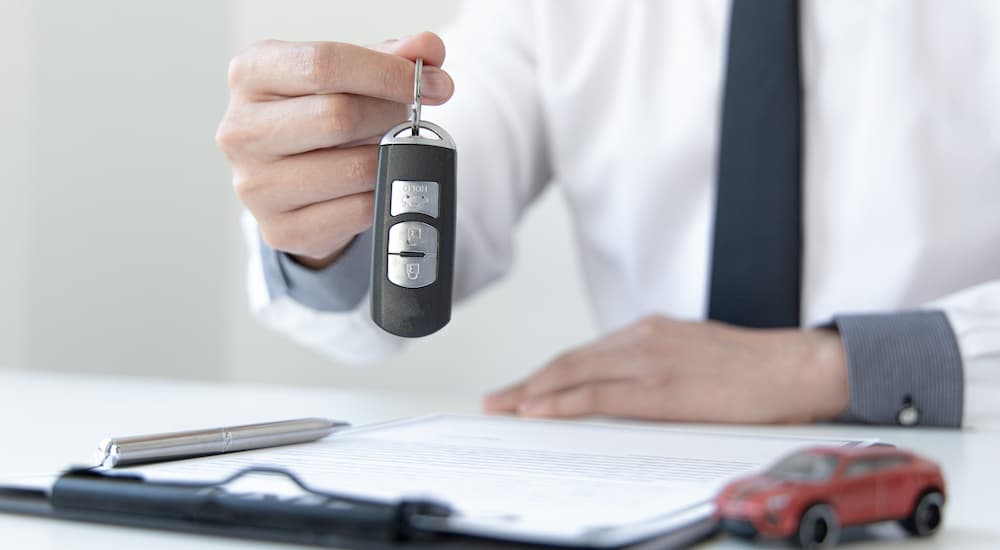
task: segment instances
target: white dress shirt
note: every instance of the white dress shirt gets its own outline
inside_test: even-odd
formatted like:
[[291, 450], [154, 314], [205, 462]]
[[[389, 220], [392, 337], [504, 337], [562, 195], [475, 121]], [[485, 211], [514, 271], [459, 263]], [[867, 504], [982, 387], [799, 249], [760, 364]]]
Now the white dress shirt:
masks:
[[[457, 83], [454, 98], [444, 106], [426, 109], [425, 116], [449, 130], [459, 146], [456, 298], [465, 297], [504, 274], [511, 265], [513, 229], [520, 215], [546, 185], [560, 185], [574, 213], [578, 251], [600, 326], [609, 331], [651, 312], [690, 320], [705, 319], [714, 203], [714, 183], [729, 8], [728, 1], [727, 0], [469, 2], [444, 38], [449, 53], [445, 66]], [[948, 318], [960, 351], [966, 385], [1000, 378], [1000, 1], [803, 1], [801, 20], [802, 74], [804, 88], [803, 259], [802, 322], [806, 325], [826, 324], [839, 315], [857, 313], [889, 314], [910, 309], [941, 309]], [[250, 253], [249, 288], [252, 306], [265, 323], [304, 344], [344, 361], [365, 362], [400, 348], [402, 341], [381, 332], [369, 319], [368, 300], [344, 312], [320, 311], [267, 289], [255, 224], [245, 219]]]

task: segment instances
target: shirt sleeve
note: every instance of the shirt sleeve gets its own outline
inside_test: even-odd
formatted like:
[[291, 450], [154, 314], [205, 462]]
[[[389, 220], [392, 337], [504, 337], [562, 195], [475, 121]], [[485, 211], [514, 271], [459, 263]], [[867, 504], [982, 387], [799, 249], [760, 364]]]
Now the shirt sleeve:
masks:
[[326, 268], [317, 270], [300, 265], [283, 252], [271, 248], [260, 238], [259, 243], [264, 279], [270, 297], [287, 296], [305, 306], [319, 311], [346, 312], [357, 308], [362, 302], [370, 287], [371, 229], [354, 238], [338, 260]]
[[[284, 280], [273, 249], [261, 246], [257, 221], [247, 212], [243, 212], [242, 225], [248, 259], [246, 284], [251, 312], [260, 323], [302, 346], [346, 364], [367, 364], [381, 359], [401, 349], [404, 341], [379, 329], [371, 319], [366, 292], [354, 308], [338, 311], [323, 311], [297, 301], [287, 292], [288, 282]], [[342, 267], [332, 273], [343, 275], [346, 268]]]
[[892, 313], [870, 313], [835, 316], [834, 322], [840, 333], [847, 354], [850, 404], [844, 420], [869, 423], [958, 427], [976, 418], [1000, 415], [1000, 407], [991, 396], [1000, 385], [1000, 281], [989, 281], [928, 303], [920, 310]]
[[880, 314], [841, 315], [834, 318], [847, 354], [850, 404], [844, 420], [869, 423], [955, 427], [961, 426], [964, 400], [963, 364], [956, 339], [945, 313], [937, 310]]
[[[539, 195], [551, 177], [548, 143], [535, 73], [533, 7], [519, 3], [478, 1], [463, 3], [456, 21], [442, 35], [449, 53], [444, 67], [454, 77], [456, 92], [446, 105], [424, 108], [424, 117], [445, 127], [457, 143], [457, 223], [454, 295], [460, 301], [507, 273], [513, 259], [514, 227], [527, 206]], [[248, 256], [248, 289], [252, 311], [261, 323], [297, 342], [341, 362], [358, 364], [376, 361], [400, 349], [405, 340], [385, 333], [370, 320], [367, 291], [359, 298], [362, 287], [367, 290], [368, 268], [357, 265], [366, 247], [360, 239], [348, 253], [327, 270], [311, 272], [261, 244], [257, 224], [247, 213], [243, 219]]]

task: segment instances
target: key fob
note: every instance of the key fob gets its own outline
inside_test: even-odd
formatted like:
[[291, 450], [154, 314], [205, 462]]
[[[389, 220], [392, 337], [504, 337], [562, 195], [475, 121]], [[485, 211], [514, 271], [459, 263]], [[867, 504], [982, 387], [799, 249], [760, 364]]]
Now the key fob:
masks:
[[383, 136], [379, 148], [373, 229], [371, 314], [375, 323], [387, 332], [404, 337], [422, 337], [436, 332], [448, 323], [451, 315], [456, 221], [456, 150], [454, 141], [443, 129], [433, 123], [421, 121], [419, 134], [413, 136], [411, 122], [400, 123]]

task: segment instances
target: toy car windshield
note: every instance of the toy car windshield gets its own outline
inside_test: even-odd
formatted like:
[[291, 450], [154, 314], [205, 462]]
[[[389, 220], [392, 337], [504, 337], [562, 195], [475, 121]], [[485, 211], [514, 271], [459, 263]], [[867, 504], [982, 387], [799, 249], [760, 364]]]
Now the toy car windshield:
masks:
[[802, 452], [788, 457], [780, 461], [769, 469], [765, 475], [770, 478], [786, 480], [821, 481], [830, 479], [838, 463], [838, 458], [832, 455], [810, 452]]

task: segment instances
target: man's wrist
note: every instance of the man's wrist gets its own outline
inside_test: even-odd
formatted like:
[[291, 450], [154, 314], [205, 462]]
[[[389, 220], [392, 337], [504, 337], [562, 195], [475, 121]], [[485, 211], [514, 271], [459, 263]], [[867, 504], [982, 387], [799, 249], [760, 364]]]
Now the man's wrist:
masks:
[[798, 369], [809, 379], [806, 383], [807, 387], [812, 387], [814, 399], [814, 421], [834, 419], [843, 415], [848, 408], [850, 401], [849, 392], [847, 355], [840, 337], [836, 331], [822, 328], [803, 330], [810, 342], [810, 356], [807, 362], [808, 368]]
[[344, 253], [353, 241], [354, 237], [350, 238], [331, 253], [321, 257], [314, 257], [303, 255], [285, 253], [291, 260], [300, 265], [315, 270], [322, 270], [336, 262]]

